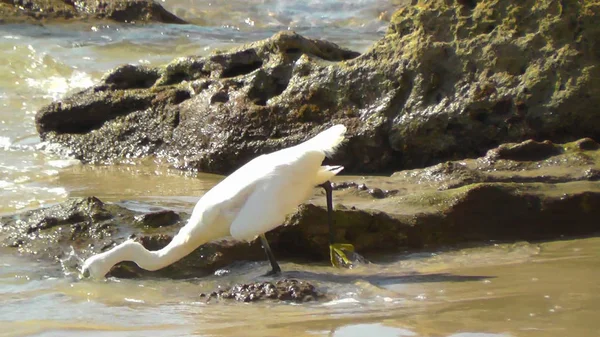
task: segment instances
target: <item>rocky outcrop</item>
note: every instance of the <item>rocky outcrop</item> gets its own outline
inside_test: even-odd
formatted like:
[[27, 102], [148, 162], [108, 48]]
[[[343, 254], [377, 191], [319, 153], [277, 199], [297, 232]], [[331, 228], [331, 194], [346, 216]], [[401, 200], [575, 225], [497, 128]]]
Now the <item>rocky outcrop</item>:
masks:
[[316, 104], [305, 104], [292, 114], [303, 117], [295, 121], [289, 120], [288, 108], [275, 110], [270, 102], [280, 99], [282, 94], [291, 83], [298, 64], [308, 62], [309, 56], [330, 63], [355, 57], [359, 54], [343, 49], [330, 42], [307, 39], [293, 33], [284, 32], [266, 40], [224, 53], [218, 53], [209, 57], [187, 57], [176, 60], [161, 69], [127, 65], [109, 72], [98, 85], [54, 103], [40, 110], [36, 117], [37, 127], [44, 140], [65, 145], [75, 156], [89, 162], [99, 162], [126, 157], [139, 157], [149, 155], [165, 156], [172, 160], [174, 165], [181, 168], [198, 169], [209, 172], [227, 172], [261, 153], [296, 144], [314, 132], [315, 123], [305, 123], [304, 118], [323, 115]]
[[12, 23], [55, 22], [59, 21], [106, 20], [127, 23], [141, 23], [156, 22], [182, 24], [186, 22], [166, 10], [157, 2], [149, 0], [82, 1], [66, 0], [1, 0], [0, 5], [0, 24]]
[[[550, 239], [571, 235], [588, 235], [600, 232], [600, 145], [589, 138], [575, 142], [564, 144], [529, 141], [498, 146], [481, 158], [447, 162], [426, 168], [398, 172], [388, 177], [367, 177], [357, 182], [338, 182], [335, 187], [334, 237], [337, 242], [353, 243], [358, 253], [373, 259], [380, 253], [429, 248], [466, 242], [486, 243], [490, 240], [529, 240]], [[82, 258], [107, 249], [133, 236], [149, 249], [156, 250], [165, 246], [189, 216], [169, 211], [141, 214], [91, 197], [71, 200], [51, 207], [0, 218], [0, 245], [14, 248], [23, 254], [48, 259], [64, 258], [73, 251]], [[286, 219], [286, 225], [266, 234], [277, 257], [282, 260], [329, 261], [329, 236], [323, 192], [319, 188], [309, 203], [300, 206], [297, 212]], [[251, 261], [265, 261], [265, 272], [269, 266], [259, 242], [248, 244], [225, 239], [203, 245], [191, 254], [173, 265], [153, 273], [143, 271], [131, 263], [123, 263], [112, 269], [112, 276], [131, 277], [150, 274], [176, 278], [208, 275], [221, 268], [231, 268], [232, 262]]]
[[298, 143], [331, 123], [344, 123], [349, 129], [349, 140], [340, 150], [335, 160], [346, 167], [346, 172], [389, 172], [400, 169], [422, 167], [451, 159], [479, 156], [502, 143], [527, 140], [571, 141], [583, 137], [600, 138], [600, 56], [598, 52], [600, 1], [565, 0], [417, 1], [393, 14], [387, 35], [362, 56], [326, 42], [307, 39], [292, 33], [281, 33], [269, 39], [206, 57], [186, 57], [175, 60], [164, 67], [125, 66], [112, 71], [96, 86], [43, 108], [36, 117], [38, 131], [44, 140], [61, 144], [72, 154], [88, 162], [109, 161], [125, 157], [156, 155], [169, 158], [176, 167], [222, 173], [230, 172], [256, 155]]

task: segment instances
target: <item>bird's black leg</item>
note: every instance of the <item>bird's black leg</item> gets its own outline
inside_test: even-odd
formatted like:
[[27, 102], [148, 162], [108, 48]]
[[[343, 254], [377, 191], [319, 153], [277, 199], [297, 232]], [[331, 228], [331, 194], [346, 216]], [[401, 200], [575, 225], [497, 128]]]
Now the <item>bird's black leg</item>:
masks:
[[329, 241], [330, 245], [334, 243], [333, 219], [332, 216], [333, 209], [332, 196], [332, 186], [330, 181], [326, 181], [326, 182], [320, 185], [319, 186], [323, 188], [325, 190], [326, 194], [327, 209], [327, 213], [329, 232]]
[[262, 245], [269, 260], [272, 267], [272, 270], [268, 272], [265, 276], [270, 276], [278, 274], [282, 271], [274, 256], [273, 252], [272, 252], [269, 244], [264, 234], [261, 234], [260, 237]]

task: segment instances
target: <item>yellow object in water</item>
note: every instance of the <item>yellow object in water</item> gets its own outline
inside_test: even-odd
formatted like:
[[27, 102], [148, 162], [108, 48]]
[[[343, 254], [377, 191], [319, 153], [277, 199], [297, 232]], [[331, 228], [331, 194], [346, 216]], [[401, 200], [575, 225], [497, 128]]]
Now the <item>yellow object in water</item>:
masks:
[[331, 243], [330, 246], [330, 257], [331, 263], [334, 267], [338, 267], [351, 268], [353, 265], [352, 259], [348, 258], [348, 254], [354, 255], [354, 245], [345, 243]]

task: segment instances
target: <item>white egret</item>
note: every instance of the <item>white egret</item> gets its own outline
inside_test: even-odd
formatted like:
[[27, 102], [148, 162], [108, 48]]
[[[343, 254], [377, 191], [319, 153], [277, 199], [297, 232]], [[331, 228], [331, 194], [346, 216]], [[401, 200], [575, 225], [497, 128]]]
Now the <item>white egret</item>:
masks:
[[[157, 251], [148, 251], [139, 243], [132, 240], [128, 240], [107, 251], [88, 258], [82, 266], [82, 275], [103, 278], [115, 264], [124, 261], [133, 261], [141, 268], [152, 271], [168, 266], [189, 254], [201, 245], [210, 241], [229, 236], [241, 241], [252, 241], [259, 235], [272, 267], [271, 273], [279, 273], [280, 269], [269, 246], [264, 233], [277, 227], [283, 223], [286, 216], [294, 211], [298, 205], [309, 198], [314, 187], [320, 185], [326, 189], [328, 201], [329, 214], [331, 214], [331, 187], [328, 180], [344, 169], [340, 166], [321, 166], [325, 156], [331, 156], [344, 138], [346, 127], [342, 125], [335, 125], [303, 143], [255, 158], [234, 172], [206, 193], [196, 204], [190, 218], [168, 245]], [[331, 231], [331, 220], [329, 216], [329, 226]]]

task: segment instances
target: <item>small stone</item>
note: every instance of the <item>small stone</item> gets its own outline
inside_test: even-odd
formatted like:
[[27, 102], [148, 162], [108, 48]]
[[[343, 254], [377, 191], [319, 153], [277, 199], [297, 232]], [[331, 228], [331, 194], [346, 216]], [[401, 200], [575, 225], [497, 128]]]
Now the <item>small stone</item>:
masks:
[[371, 188], [373, 189], [369, 189], [368, 193], [372, 196], [376, 198], [381, 199], [386, 197], [386, 195], [381, 189], [377, 188]]
[[600, 148], [600, 144], [597, 143], [597, 142], [590, 138], [584, 138], [575, 142], [579, 149], [584, 151], [593, 150]]
[[180, 216], [173, 211], [169, 210], [164, 210], [156, 212], [148, 213], [140, 215], [134, 217], [136, 224], [141, 225], [152, 228], [157, 228], [172, 225], [176, 223], [180, 220]]
[[536, 161], [543, 160], [552, 156], [562, 153], [562, 148], [547, 140], [542, 142], [538, 142], [533, 140], [528, 140], [520, 143], [513, 143], [503, 144], [496, 148], [489, 151], [487, 157], [493, 157], [497, 159], [501, 159], [519, 161]]

